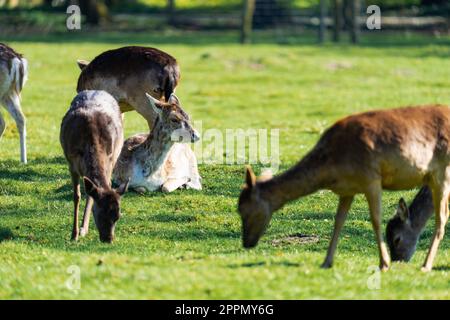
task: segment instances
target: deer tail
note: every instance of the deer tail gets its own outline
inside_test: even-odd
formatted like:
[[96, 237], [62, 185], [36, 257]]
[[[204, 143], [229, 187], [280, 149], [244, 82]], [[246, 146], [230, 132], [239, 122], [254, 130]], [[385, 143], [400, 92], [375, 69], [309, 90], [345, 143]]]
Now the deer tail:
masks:
[[28, 78], [28, 61], [24, 58], [13, 58], [11, 66], [10, 75], [13, 80], [14, 86], [14, 90], [19, 97], [20, 93]]

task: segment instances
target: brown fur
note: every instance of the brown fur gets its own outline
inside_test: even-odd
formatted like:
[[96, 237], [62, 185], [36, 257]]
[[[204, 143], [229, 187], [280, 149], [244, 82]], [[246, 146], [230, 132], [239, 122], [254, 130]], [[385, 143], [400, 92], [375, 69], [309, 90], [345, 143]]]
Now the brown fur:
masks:
[[94, 217], [99, 233], [101, 241], [110, 242], [114, 239], [114, 231], [115, 225], [120, 216], [120, 195], [126, 192], [127, 182], [116, 190], [111, 188], [111, 175], [123, 142], [123, 135], [122, 122], [119, 107], [113, 97], [103, 91], [83, 91], [78, 94], [73, 101], [71, 107], [62, 120], [60, 135], [60, 140], [70, 169], [74, 191], [74, 222], [72, 232], [72, 240], [77, 240], [80, 233], [78, 222], [78, 210], [80, 199], [80, 177], [84, 177], [84, 182], [87, 195], [87, 200], [81, 235], [86, 235], [89, 225], [89, 218], [92, 205], [94, 205]]
[[86, 90], [104, 90], [113, 95], [120, 104], [122, 112], [136, 110], [148, 120], [149, 126], [153, 123], [155, 116], [152, 111], [145, 107], [145, 93], [147, 92], [157, 99], [162, 99], [163, 97], [167, 100], [174, 91], [180, 80], [180, 72], [176, 59], [164, 52], [154, 48], [130, 46], [104, 52], [98, 56], [90, 63], [86, 67], [86, 62], [79, 64], [82, 71], [78, 80], [77, 91]]
[[439, 243], [443, 236], [448, 215], [447, 202], [450, 188], [450, 108], [436, 105], [367, 112], [347, 117], [337, 122], [323, 134], [316, 146], [296, 165], [282, 174], [264, 182], [256, 182], [250, 169], [247, 173], [247, 187], [243, 190], [239, 200], [239, 210], [243, 221], [244, 231], [244, 246], [249, 247], [255, 246], [270, 221], [272, 212], [278, 209], [289, 201], [313, 193], [320, 189], [330, 189], [340, 197], [333, 236], [323, 267], [331, 267], [339, 235], [354, 196], [362, 192], [368, 200], [371, 218], [380, 252], [380, 266], [384, 271], [389, 267], [390, 259], [381, 232], [381, 189], [399, 190], [411, 188], [425, 184], [431, 186], [437, 209], [435, 213], [437, 221], [435, 235], [423, 269], [430, 270]]

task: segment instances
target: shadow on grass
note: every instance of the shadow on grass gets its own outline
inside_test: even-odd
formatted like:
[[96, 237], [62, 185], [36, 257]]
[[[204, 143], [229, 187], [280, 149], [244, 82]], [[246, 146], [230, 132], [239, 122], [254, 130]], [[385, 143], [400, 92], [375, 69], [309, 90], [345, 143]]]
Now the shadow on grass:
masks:
[[252, 268], [257, 267], [272, 266], [293, 267], [299, 267], [302, 265], [299, 263], [295, 263], [288, 261], [266, 262], [268, 261], [258, 261], [260, 262], [256, 262], [237, 264], [231, 264], [227, 265], [227, 267], [232, 269], [245, 268]]
[[12, 240], [14, 236], [13, 233], [10, 228], [6, 228], [0, 227], [0, 243], [4, 241], [11, 240]]
[[441, 265], [433, 267], [433, 271], [443, 271], [447, 272], [450, 271], [450, 265]]
[[31, 182], [34, 181], [46, 181], [50, 182], [55, 180], [55, 178], [61, 178], [61, 175], [52, 170], [49, 170], [45, 168], [39, 168], [40, 165], [53, 165], [58, 164], [63, 165], [66, 161], [61, 157], [56, 157], [48, 158], [42, 157], [31, 160], [26, 166], [18, 161], [14, 160], [8, 160], [0, 162], [0, 179]]

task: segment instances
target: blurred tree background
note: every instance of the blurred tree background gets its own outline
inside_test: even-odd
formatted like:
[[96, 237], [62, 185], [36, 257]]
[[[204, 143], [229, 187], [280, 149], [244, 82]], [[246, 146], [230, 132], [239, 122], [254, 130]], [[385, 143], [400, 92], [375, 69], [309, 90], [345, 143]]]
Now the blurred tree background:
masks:
[[383, 29], [406, 30], [427, 30], [431, 32], [448, 33], [450, 22], [450, 0], [370, 0], [297, 0], [0, 0], [0, 32], [28, 32], [32, 29], [41, 32], [63, 31], [65, 15], [60, 14], [66, 11], [67, 5], [76, 4], [80, 6], [84, 19], [82, 23], [92, 28], [100, 27], [106, 30], [121, 29], [133, 31], [178, 28], [184, 30], [241, 30], [241, 42], [250, 42], [253, 30], [273, 31], [279, 38], [289, 34], [301, 33], [307, 30], [318, 30], [318, 41], [322, 42], [328, 40], [341, 41], [343, 31], [352, 42], [357, 43], [361, 34], [364, 30], [364, 17], [367, 17], [366, 9], [369, 4], [378, 5], [381, 9], [383, 20]]

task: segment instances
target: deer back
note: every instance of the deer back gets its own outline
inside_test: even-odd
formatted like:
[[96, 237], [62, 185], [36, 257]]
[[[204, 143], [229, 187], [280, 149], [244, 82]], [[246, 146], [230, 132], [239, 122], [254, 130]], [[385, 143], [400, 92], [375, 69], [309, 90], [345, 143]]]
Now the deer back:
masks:
[[60, 140], [66, 157], [73, 169], [77, 171], [79, 175], [92, 177], [92, 170], [101, 171], [106, 175], [105, 179], [109, 180], [111, 173], [121, 149], [123, 142], [123, 133], [122, 120], [118, 104], [114, 98], [106, 92], [102, 91], [81, 91], [74, 99], [69, 110], [63, 119], [61, 127]]

